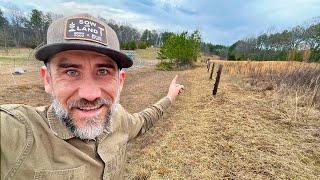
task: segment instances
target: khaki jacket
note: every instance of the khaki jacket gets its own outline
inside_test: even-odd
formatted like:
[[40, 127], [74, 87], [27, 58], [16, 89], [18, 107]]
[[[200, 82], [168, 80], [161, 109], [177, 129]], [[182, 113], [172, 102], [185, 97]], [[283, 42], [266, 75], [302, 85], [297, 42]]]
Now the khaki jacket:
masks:
[[1, 179], [31, 179], [60, 180], [69, 179], [83, 180], [90, 179], [122, 179], [126, 156], [126, 146], [128, 142], [139, 134], [143, 134], [147, 130], [161, 117], [166, 109], [170, 106], [171, 102], [169, 98], [165, 97], [155, 104], [138, 113], [130, 114], [119, 104], [115, 110], [111, 120], [111, 126], [106, 128], [103, 134], [99, 136], [96, 140], [81, 140], [75, 137], [56, 117], [52, 106], [34, 108], [26, 105], [0, 105], [1, 137]]

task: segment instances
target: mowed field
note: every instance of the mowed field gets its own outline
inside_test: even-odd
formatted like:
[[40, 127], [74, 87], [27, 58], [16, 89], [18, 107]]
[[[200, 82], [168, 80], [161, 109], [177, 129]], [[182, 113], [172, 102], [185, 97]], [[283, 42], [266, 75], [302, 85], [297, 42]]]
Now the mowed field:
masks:
[[[178, 83], [185, 85], [185, 91], [170, 108], [161, 120], [156, 123], [152, 129], [142, 136], [138, 137], [128, 144], [127, 162], [125, 172], [125, 179], [320, 179], [320, 119], [317, 73], [313, 84], [309, 85], [309, 96], [300, 93], [299, 88], [293, 93], [285, 93], [282, 89], [286, 86], [280, 86], [276, 83], [267, 83], [261, 79], [241, 71], [237, 67], [251, 71], [265, 72], [264, 66], [250, 62], [246, 64], [237, 64], [237, 62], [214, 61], [216, 68], [220, 63], [224, 65], [217, 96], [213, 97], [212, 92], [214, 80], [209, 80], [209, 74], [206, 63], [197, 62], [193, 68], [185, 71], [172, 71], [168, 72], [155, 70], [155, 66], [150, 65], [140, 69], [126, 71], [127, 75], [120, 102], [129, 112], [133, 113], [144, 109], [166, 95], [170, 82], [175, 75], [179, 74]], [[50, 104], [50, 99], [44, 92], [38, 71], [31, 70], [21, 75], [12, 75], [8, 73], [2, 73], [0, 77], [0, 104], [9, 103], [22, 103], [37, 106]], [[0, 72], [10, 72], [4, 62], [9, 60], [1, 60]], [[38, 67], [42, 64], [30, 62], [28, 63]]]

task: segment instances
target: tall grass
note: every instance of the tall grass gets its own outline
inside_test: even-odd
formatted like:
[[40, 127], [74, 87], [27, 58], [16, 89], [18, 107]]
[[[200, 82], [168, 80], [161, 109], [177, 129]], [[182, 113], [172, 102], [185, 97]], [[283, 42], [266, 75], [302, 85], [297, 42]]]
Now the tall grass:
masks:
[[263, 62], [251, 61], [213, 61], [224, 65], [224, 72], [225, 72], [231, 75], [237, 75], [241, 74], [252, 78], [251, 84], [258, 86], [263, 84], [266, 90], [275, 90], [281, 93], [292, 94], [290, 95], [299, 96], [300, 101], [305, 102], [301, 104], [308, 106], [313, 106], [320, 110], [320, 64], [318, 63], [292, 62], [294, 61], [267, 61]]

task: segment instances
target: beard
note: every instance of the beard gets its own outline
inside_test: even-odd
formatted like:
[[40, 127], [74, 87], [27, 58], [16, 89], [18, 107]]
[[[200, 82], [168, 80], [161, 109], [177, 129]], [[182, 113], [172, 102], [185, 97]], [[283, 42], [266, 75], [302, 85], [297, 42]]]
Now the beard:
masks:
[[[118, 91], [116, 98], [114, 102], [101, 97], [97, 98], [93, 101], [89, 101], [85, 99], [81, 99], [73, 101], [67, 104], [67, 108], [64, 109], [52, 92], [52, 104], [56, 114], [58, 118], [77, 138], [90, 140], [94, 140], [98, 136], [102, 134], [105, 128], [111, 125], [111, 117], [115, 108], [119, 102], [120, 96], [120, 91]], [[104, 106], [108, 107], [107, 108], [106, 112], [100, 114], [94, 117], [88, 117], [80, 118], [80, 121], [85, 123], [85, 127], [79, 127], [75, 122], [75, 118], [71, 112], [71, 108], [77, 108], [82, 109], [86, 107], [100, 107]], [[103, 124], [99, 122], [104, 121]]]

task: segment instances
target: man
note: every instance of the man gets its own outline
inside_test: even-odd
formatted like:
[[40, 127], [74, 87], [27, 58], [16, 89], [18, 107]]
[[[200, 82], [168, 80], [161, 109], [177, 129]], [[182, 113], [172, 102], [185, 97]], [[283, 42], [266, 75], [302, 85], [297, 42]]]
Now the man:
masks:
[[32, 107], [24, 105], [0, 105], [1, 125], [1, 179], [121, 179], [125, 162], [126, 146], [127, 142], [139, 134], [143, 134], [147, 130], [158, 120], [174, 100], [183, 90], [183, 85], [176, 84], [177, 75], [173, 80], [169, 88], [168, 95], [152, 106], [138, 113], [132, 114], [127, 113], [120, 104], [118, 104], [120, 93], [124, 84], [125, 74], [121, 69], [130, 67], [132, 63], [131, 59], [119, 51], [119, 41], [114, 31], [102, 21], [87, 14], [82, 14], [74, 16], [57, 19], [50, 25], [47, 35], [47, 44], [36, 51], [35, 57], [46, 65], [41, 68], [41, 75], [43, 79], [45, 90], [52, 98], [52, 105], [47, 107]]

